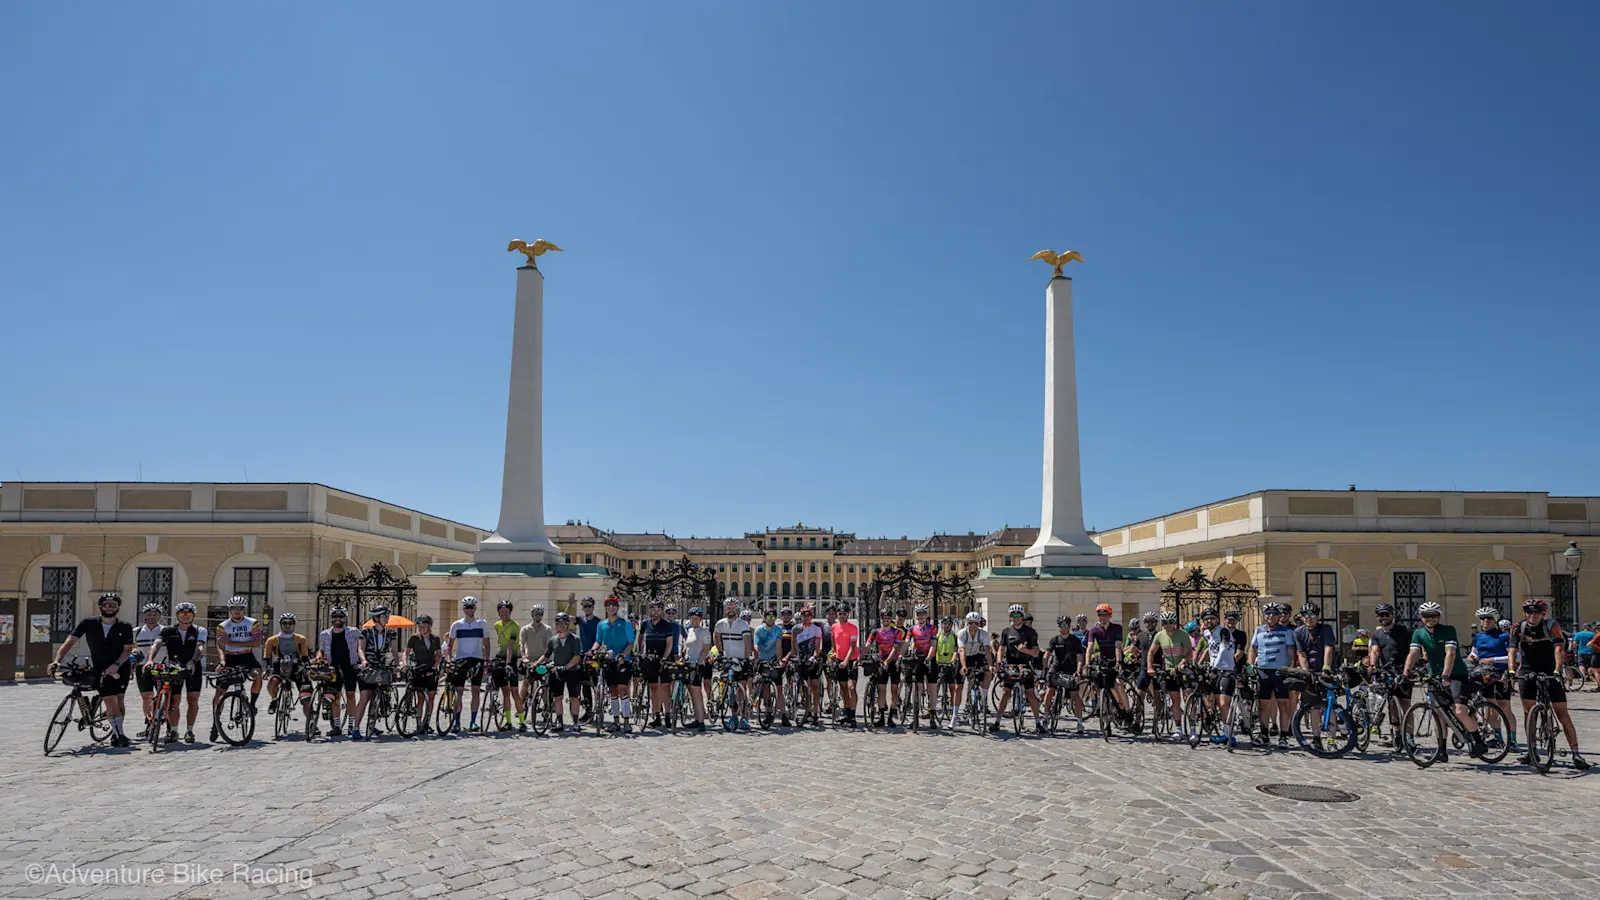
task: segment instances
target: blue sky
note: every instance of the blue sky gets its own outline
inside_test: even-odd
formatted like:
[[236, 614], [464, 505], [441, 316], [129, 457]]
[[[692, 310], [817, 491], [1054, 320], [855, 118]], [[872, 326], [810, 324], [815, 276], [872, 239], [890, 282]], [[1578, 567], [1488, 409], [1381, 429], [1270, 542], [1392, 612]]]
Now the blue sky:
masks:
[[0, 11], [0, 299], [6, 341], [0, 360], [0, 479], [314, 480], [484, 526], [497, 519], [515, 259], [502, 250], [511, 237], [549, 237], [568, 251], [546, 260], [546, 515], [620, 529], [721, 535], [800, 521], [878, 536], [1038, 523], [1045, 265], [1027, 260], [1040, 247], [1080, 249], [1075, 288], [1087, 520], [1102, 528], [1269, 486], [1595, 491], [1595, 262], [1600, 233], [1598, 9], [1591, 4], [925, 4], [729, 3], [446, 7], [436, 4], [5, 5]]

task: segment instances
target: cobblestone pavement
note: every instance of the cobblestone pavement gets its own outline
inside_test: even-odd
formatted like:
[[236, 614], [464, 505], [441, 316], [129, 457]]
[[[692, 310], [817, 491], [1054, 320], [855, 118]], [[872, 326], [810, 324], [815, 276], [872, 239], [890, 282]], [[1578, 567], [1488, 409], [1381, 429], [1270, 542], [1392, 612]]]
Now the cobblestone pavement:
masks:
[[[0, 896], [53, 897], [416, 896], [681, 900], [703, 897], [875, 897], [1339, 898], [1498, 895], [1592, 897], [1600, 887], [1600, 785], [1562, 764], [1545, 777], [1512, 765], [1482, 767], [1453, 761], [1422, 772], [1406, 761], [1376, 756], [1322, 762], [1298, 752], [1264, 755], [1090, 738], [832, 732], [604, 737], [476, 736], [415, 741], [256, 743], [238, 750], [202, 744], [164, 754], [102, 749], [42, 755], [42, 729], [64, 689], [51, 685], [0, 687]], [[1321, 805], [1274, 798], [1253, 789], [1267, 781], [1313, 783], [1359, 792], [1359, 802]], [[145, 885], [33, 883], [51, 865], [146, 877]], [[1600, 703], [1589, 693], [1574, 703], [1581, 733], [1600, 750]], [[235, 865], [260, 881], [310, 872], [310, 885], [236, 882]], [[179, 883], [180, 866], [217, 870], [217, 882]], [[63, 750], [85, 747], [86, 735], [71, 733]]]

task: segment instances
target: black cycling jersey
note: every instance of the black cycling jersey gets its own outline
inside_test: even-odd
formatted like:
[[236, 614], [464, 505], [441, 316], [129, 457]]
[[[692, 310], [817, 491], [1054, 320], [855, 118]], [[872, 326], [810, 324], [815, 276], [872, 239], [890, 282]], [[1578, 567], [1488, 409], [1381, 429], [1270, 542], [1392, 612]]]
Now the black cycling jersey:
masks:
[[1380, 668], [1397, 672], [1403, 671], [1406, 659], [1409, 654], [1413, 629], [1397, 622], [1386, 628], [1379, 627], [1372, 632], [1371, 639], [1378, 648]]
[[1038, 640], [1036, 631], [1031, 626], [1023, 625], [1019, 627], [1009, 627], [1004, 630], [1001, 637], [1005, 655], [1006, 663], [1014, 665], [1025, 665], [1031, 663], [1031, 656], [1020, 651], [1025, 648], [1032, 649], [1038, 649]]
[[675, 623], [663, 619], [658, 623], [652, 620], [645, 621], [640, 629], [645, 653], [663, 656], [671, 656], [679, 629]]
[[1052, 638], [1047, 648], [1053, 669], [1059, 672], [1076, 672], [1079, 658], [1084, 654], [1084, 646], [1081, 640], [1074, 634], [1062, 635], [1058, 634]]
[[1521, 667], [1527, 671], [1546, 674], [1556, 674], [1555, 648], [1565, 640], [1559, 625], [1547, 617], [1536, 626], [1525, 620], [1517, 624], [1511, 631], [1510, 645], [1522, 659]]

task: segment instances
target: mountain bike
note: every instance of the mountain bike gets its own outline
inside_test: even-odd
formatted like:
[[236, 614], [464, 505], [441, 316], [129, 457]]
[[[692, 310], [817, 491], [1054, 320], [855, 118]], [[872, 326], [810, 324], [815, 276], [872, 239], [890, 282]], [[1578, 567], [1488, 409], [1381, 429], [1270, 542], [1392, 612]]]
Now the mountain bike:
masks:
[[152, 753], [160, 752], [164, 743], [162, 732], [175, 733], [177, 728], [169, 722], [169, 710], [174, 713], [178, 712], [176, 706], [181, 693], [181, 686], [188, 673], [187, 667], [162, 662], [149, 668], [148, 673], [156, 685], [152, 701], [152, 716], [148, 733]]
[[1557, 743], [1562, 730], [1559, 719], [1555, 714], [1549, 692], [1550, 686], [1560, 680], [1559, 676], [1543, 673], [1527, 673], [1520, 677], [1534, 679], [1536, 690], [1536, 701], [1527, 714], [1527, 736], [1529, 764], [1540, 774], [1548, 773], [1557, 755], [1569, 757], [1570, 751], [1565, 742]]
[[58, 706], [48, 726], [44, 740], [44, 751], [47, 756], [55, 749], [69, 727], [76, 724], [78, 731], [88, 730], [92, 742], [98, 743], [107, 739], [112, 731], [109, 720], [105, 714], [100, 696], [96, 693], [100, 679], [98, 672], [89, 664], [66, 664], [57, 669], [57, 676], [62, 682], [71, 686], [71, 690]]
[[208, 674], [207, 678], [214, 690], [221, 693], [221, 700], [214, 708], [215, 722], [218, 732], [225, 742], [233, 746], [242, 746], [249, 742], [255, 730], [255, 711], [244, 689], [244, 683], [252, 678], [249, 669], [223, 666]]
[[1353, 702], [1346, 686], [1344, 677], [1337, 673], [1321, 672], [1313, 676], [1322, 693], [1321, 702], [1317, 702], [1311, 689], [1302, 693], [1301, 702], [1292, 722], [1292, 730], [1301, 748], [1320, 758], [1340, 758], [1356, 747], [1358, 736], [1356, 719], [1351, 713]]

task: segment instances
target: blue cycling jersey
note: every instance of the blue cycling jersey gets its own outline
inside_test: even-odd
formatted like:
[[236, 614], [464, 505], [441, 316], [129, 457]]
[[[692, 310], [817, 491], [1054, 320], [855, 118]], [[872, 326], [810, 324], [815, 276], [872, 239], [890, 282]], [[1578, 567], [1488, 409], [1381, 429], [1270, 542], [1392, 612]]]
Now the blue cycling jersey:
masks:
[[635, 636], [633, 625], [628, 620], [619, 618], [615, 621], [602, 620], [597, 624], [596, 641], [619, 656], [633, 644]]
[[754, 630], [755, 639], [759, 660], [771, 662], [778, 660], [779, 641], [784, 633], [783, 627], [779, 625], [769, 625], [763, 624]]
[[1288, 667], [1291, 662], [1295, 636], [1295, 630], [1287, 625], [1269, 626], [1263, 625], [1258, 627], [1251, 640], [1257, 651], [1256, 666], [1262, 669], [1278, 669]]
[[580, 616], [576, 619], [582, 652], [586, 653], [592, 648], [596, 641], [599, 624], [604, 620], [597, 616]]
[[1508, 668], [1506, 657], [1508, 657], [1510, 632], [1496, 630], [1492, 632], [1480, 631], [1474, 635], [1472, 649], [1481, 661], [1491, 658], [1497, 658], [1494, 664], [1497, 669], [1504, 670]]

